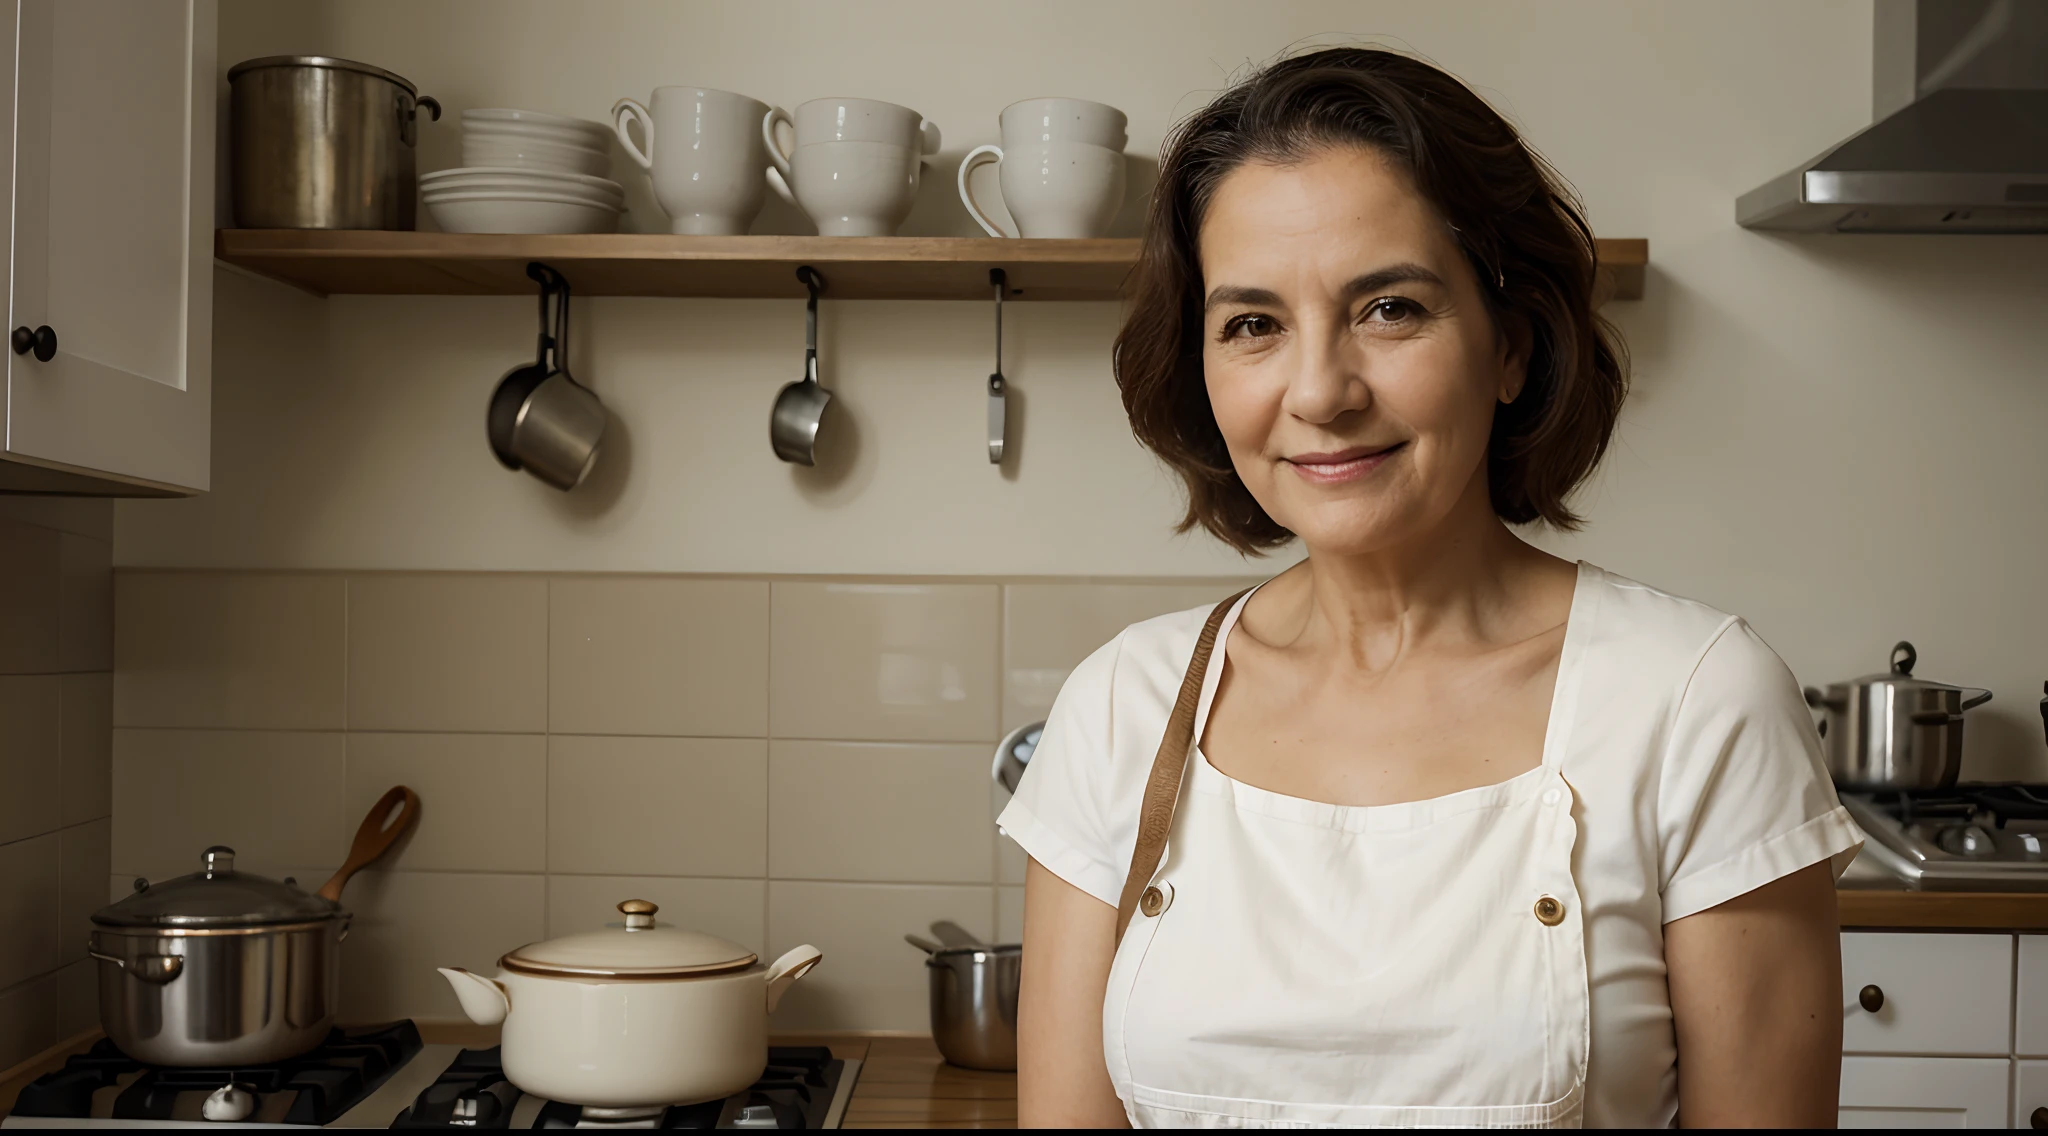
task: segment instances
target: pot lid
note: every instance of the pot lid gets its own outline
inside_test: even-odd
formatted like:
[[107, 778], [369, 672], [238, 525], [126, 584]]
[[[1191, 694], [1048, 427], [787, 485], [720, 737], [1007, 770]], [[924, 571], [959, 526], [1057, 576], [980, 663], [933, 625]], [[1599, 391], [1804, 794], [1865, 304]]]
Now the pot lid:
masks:
[[338, 903], [307, 892], [293, 884], [234, 870], [234, 850], [221, 845], [204, 850], [201, 871], [156, 884], [138, 879], [135, 893], [94, 913], [91, 920], [100, 926], [146, 928], [187, 927], [239, 927], [290, 924], [332, 919], [345, 913]]
[[1913, 689], [1960, 690], [1973, 689], [1919, 678], [1912, 675], [1912, 671], [1917, 662], [1917, 651], [1909, 641], [1900, 641], [1892, 648], [1889, 671], [1861, 676], [1843, 685], [1858, 686], [1889, 685]]
[[701, 976], [743, 969], [756, 963], [758, 956], [738, 945], [712, 935], [656, 925], [654, 917], [659, 908], [652, 902], [633, 898], [616, 905], [624, 917], [624, 923], [522, 946], [504, 956], [499, 963], [506, 970], [537, 975], [652, 979]]
[[417, 88], [413, 83], [392, 72], [369, 64], [333, 57], [307, 55], [303, 56], [275, 56], [250, 59], [232, 66], [227, 73], [227, 79], [232, 83], [240, 74], [257, 69], [283, 67], [304, 67], [357, 72], [385, 80], [398, 86], [410, 95], [417, 95]]

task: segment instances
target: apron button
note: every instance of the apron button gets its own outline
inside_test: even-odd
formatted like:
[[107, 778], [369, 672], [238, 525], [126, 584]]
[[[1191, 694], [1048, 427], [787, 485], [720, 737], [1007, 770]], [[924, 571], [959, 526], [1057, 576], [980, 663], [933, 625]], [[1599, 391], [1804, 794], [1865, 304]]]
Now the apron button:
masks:
[[1157, 917], [1171, 905], [1173, 891], [1171, 883], [1162, 881], [1160, 885], [1148, 886], [1141, 894], [1138, 907], [1146, 917]]
[[1540, 898], [1534, 905], [1534, 912], [1538, 920], [1546, 926], [1556, 926], [1562, 922], [1565, 914], [1564, 905], [1555, 898], [1547, 895]]
[[1554, 788], [1545, 792], [1542, 797], [1542, 802], [1546, 805], [1556, 805], [1561, 799], [1561, 792]]

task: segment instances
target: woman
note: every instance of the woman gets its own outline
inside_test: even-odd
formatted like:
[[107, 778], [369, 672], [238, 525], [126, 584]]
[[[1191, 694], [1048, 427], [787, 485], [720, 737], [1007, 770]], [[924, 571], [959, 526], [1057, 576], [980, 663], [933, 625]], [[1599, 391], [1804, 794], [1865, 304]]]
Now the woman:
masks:
[[1115, 368], [1135, 433], [1186, 480], [1187, 520], [1247, 553], [1299, 538], [1307, 559], [1237, 600], [1132, 626], [1074, 670], [1002, 824], [1028, 853], [1019, 1115], [1027, 1125], [1832, 1125], [1841, 1045], [1834, 874], [1859, 841], [1822, 770], [1810, 718], [1784, 664], [1739, 619], [1534, 549], [1509, 524], [1576, 525], [1566, 500], [1603, 454], [1625, 390], [1620, 348], [1594, 311], [1593, 242], [1567, 191], [1501, 118], [1458, 82], [1423, 63], [1381, 51], [1339, 48], [1282, 62], [1228, 92], [1184, 124], [1167, 149]]

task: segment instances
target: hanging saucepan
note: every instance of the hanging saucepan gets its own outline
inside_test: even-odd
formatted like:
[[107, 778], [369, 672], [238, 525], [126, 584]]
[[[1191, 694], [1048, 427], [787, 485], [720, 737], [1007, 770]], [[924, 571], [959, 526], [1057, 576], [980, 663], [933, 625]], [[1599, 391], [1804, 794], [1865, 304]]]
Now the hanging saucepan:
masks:
[[771, 446], [777, 457], [787, 463], [814, 466], [816, 440], [826, 412], [832, 401], [832, 393], [820, 386], [817, 344], [818, 299], [825, 286], [824, 278], [811, 266], [800, 266], [796, 274], [807, 288], [806, 356], [804, 377], [782, 387], [771, 409]]
[[[605, 409], [596, 395], [573, 379], [568, 370], [569, 284], [560, 274], [538, 261], [527, 265], [527, 275], [540, 284], [540, 332], [535, 363], [509, 371], [493, 392], [487, 414], [487, 437], [498, 460], [510, 470], [524, 470], [557, 489], [571, 490], [587, 476], [597, 457], [607, 422]], [[550, 327], [549, 298], [556, 298], [555, 317]]]
[[1989, 701], [1992, 695], [1987, 689], [1958, 687], [1914, 678], [1911, 673], [1918, 654], [1910, 643], [1901, 641], [1893, 648], [1890, 671], [1820, 688], [1805, 688], [1806, 703], [1824, 713], [1820, 724], [1826, 763], [1837, 786], [1853, 790], [1902, 790], [1944, 788], [1955, 784], [1960, 769], [1964, 725], [1963, 712]]
[[218, 845], [203, 852], [201, 871], [157, 884], [137, 879], [135, 893], [94, 913], [88, 952], [98, 963], [100, 1018], [106, 1034], [123, 1053], [148, 1065], [234, 1067], [284, 1061], [313, 1049], [329, 1036], [339, 996], [339, 953], [353, 916], [337, 902], [350, 875], [382, 855], [418, 817], [418, 797], [410, 788], [394, 787], [374, 806], [359, 829], [346, 862], [318, 892], [235, 869], [233, 849]]

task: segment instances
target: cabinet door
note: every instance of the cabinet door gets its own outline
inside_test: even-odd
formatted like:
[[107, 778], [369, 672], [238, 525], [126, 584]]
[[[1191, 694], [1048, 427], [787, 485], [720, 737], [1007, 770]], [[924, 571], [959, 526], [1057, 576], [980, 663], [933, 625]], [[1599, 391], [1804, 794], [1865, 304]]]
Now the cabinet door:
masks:
[[1840, 1128], [2002, 1128], [2008, 1125], [2008, 1099], [2012, 1061], [2000, 1058], [1847, 1057], [1843, 1060], [1838, 1121]]
[[216, 15], [213, 0], [16, 0], [11, 286], [7, 329], [50, 327], [57, 337], [56, 355], [46, 361], [8, 349], [5, 449], [9, 459], [185, 491], [207, 488], [210, 423], [211, 294]]
[[[2006, 1056], [2011, 1051], [2013, 959], [2014, 941], [2011, 935], [1975, 934], [1845, 933], [1841, 938], [1844, 992], [1843, 1049], [1849, 1053]], [[1861, 992], [1875, 986], [1876, 1011], [1865, 1010]]]
[[2015, 1063], [2012, 1126], [2016, 1128], [2048, 1129], [2048, 1060], [2020, 1060]]

